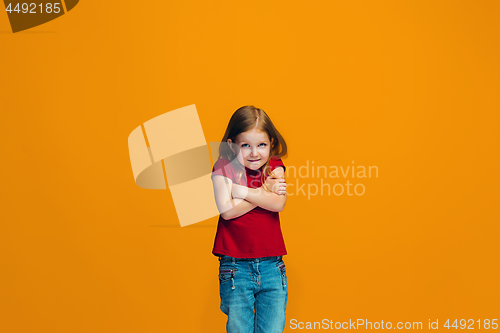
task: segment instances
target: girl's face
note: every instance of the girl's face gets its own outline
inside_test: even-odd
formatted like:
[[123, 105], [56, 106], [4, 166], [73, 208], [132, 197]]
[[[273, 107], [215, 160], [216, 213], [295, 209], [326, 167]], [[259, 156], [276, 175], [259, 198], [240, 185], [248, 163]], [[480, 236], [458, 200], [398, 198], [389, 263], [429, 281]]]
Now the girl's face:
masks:
[[252, 170], [256, 170], [263, 166], [269, 160], [271, 143], [267, 134], [267, 133], [254, 129], [239, 134], [236, 138], [234, 145], [231, 145], [232, 141], [229, 138], [228, 141], [234, 153], [237, 154], [237, 159], [240, 164]]

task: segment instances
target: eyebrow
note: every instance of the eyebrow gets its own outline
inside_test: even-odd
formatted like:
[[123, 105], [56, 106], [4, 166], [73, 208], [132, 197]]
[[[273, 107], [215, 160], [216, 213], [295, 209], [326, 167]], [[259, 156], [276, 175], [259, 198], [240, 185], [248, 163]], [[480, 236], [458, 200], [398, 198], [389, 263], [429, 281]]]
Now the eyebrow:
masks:
[[[266, 141], [262, 141], [257, 144], [263, 143], [267, 143], [271, 141], [268, 140], [264, 140]], [[247, 143], [249, 142], [243, 141], [241, 141], [240, 144]]]

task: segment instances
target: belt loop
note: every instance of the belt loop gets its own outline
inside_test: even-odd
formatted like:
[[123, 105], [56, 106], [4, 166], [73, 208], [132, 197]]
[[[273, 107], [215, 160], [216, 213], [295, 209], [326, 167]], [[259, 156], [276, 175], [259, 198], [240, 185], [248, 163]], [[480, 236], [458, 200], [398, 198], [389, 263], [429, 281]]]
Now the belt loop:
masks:
[[235, 264], [235, 260], [236, 261], [234, 257], [232, 257], [232, 264]]

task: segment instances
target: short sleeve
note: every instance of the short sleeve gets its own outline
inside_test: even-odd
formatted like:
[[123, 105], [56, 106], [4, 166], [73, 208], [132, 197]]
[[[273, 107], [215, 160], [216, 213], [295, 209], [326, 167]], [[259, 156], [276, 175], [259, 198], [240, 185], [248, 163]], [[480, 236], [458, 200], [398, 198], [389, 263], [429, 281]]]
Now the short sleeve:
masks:
[[281, 158], [276, 159], [272, 158], [271, 157], [270, 163], [269, 163], [271, 171], [272, 171], [278, 167], [282, 166], [284, 170], [285, 172], [286, 170], [286, 168], [284, 164], [281, 159]]
[[221, 175], [230, 179], [233, 181], [235, 181], [233, 166], [231, 164], [227, 159], [223, 158], [219, 158], [214, 165], [212, 172], [212, 177], [215, 175]]

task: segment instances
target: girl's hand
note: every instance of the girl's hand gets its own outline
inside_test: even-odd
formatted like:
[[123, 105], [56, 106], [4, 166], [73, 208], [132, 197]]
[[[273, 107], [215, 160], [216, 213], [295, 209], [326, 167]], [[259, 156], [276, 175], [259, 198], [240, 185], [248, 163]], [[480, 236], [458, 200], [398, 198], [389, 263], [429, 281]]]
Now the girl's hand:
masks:
[[286, 193], [286, 187], [287, 185], [285, 180], [283, 177], [277, 178], [277, 176], [272, 172], [270, 176], [266, 179], [265, 184], [265, 188], [269, 189], [272, 192], [278, 195], [285, 195]]

